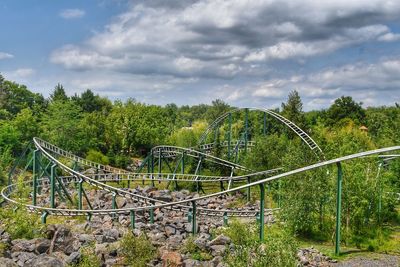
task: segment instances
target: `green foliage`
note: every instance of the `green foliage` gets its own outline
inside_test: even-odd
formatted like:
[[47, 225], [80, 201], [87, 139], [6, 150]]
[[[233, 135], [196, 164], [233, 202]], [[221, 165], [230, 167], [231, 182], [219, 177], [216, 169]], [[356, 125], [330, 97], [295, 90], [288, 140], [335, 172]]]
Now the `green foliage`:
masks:
[[358, 123], [363, 123], [365, 118], [365, 112], [362, 108], [362, 103], [358, 103], [353, 100], [351, 96], [342, 96], [334, 101], [334, 102], [327, 112], [328, 117], [330, 121], [329, 122], [330, 124], [334, 124], [338, 122], [343, 119], [347, 118], [357, 122]]
[[91, 161], [106, 165], [110, 164], [109, 163], [109, 160], [107, 156], [103, 154], [99, 151], [98, 151], [91, 149], [90, 149], [87, 154], [86, 159]]
[[30, 239], [43, 236], [42, 231], [44, 226], [40, 223], [40, 219], [38, 215], [28, 212], [25, 208], [21, 206], [14, 210], [10, 207], [0, 209], [0, 219], [4, 225], [6, 231], [10, 234], [12, 239], [20, 239], [18, 238]]
[[211, 254], [207, 251], [201, 250], [194, 242], [195, 238], [192, 236], [191, 236], [186, 239], [184, 244], [182, 248], [181, 247], [181, 252], [187, 254], [185, 253], [189, 253], [190, 254], [192, 259], [201, 261], [205, 261], [210, 260], [213, 258]]
[[55, 86], [53, 93], [50, 94], [50, 99], [52, 102], [57, 101], [59, 101], [64, 102], [69, 100], [68, 96], [66, 95], [64, 87], [59, 83]]
[[125, 263], [130, 266], [144, 267], [149, 261], [155, 257], [156, 249], [151, 243], [147, 236], [143, 234], [137, 237], [133, 235], [133, 233], [129, 231], [122, 238], [120, 242], [121, 253], [125, 258]]
[[305, 124], [305, 118], [303, 110], [302, 111], [303, 105], [301, 99], [297, 91], [295, 90], [290, 92], [288, 98], [287, 103], [282, 103], [282, 115], [286, 118], [298, 125], [300, 128], [304, 128]]
[[235, 246], [234, 252], [230, 253], [225, 256], [225, 263], [229, 266], [237, 266], [241, 267], [254, 266], [280, 266], [284, 267], [291, 266], [297, 266], [296, 255], [298, 245], [291, 233], [280, 226], [266, 228], [265, 233], [265, 242], [260, 242], [259, 240], [257, 224], [241, 223], [238, 221], [234, 221], [226, 228], [221, 230], [222, 233], [230, 237]]
[[81, 254], [81, 258], [78, 264], [77, 264], [73, 266], [80, 267], [96, 267], [101, 266], [101, 262], [99, 258], [96, 256], [94, 243], [87, 246], [82, 247], [80, 250]]

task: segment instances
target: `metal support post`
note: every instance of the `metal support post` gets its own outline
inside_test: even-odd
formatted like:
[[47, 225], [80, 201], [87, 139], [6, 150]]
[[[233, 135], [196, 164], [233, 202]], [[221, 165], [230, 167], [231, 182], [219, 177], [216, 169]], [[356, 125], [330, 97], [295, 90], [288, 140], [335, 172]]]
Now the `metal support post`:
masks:
[[335, 249], [335, 254], [338, 255], [340, 254], [340, 238], [341, 218], [341, 203], [342, 183], [342, 167], [340, 162], [338, 162], [337, 165], [337, 199], [336, 204], [337, 202], [336, 221], [336, 230]]
[[50, 206], [51, 208], [55, 208], [55, 172], [56, 164], [54, 164], [51, 166], [50, 173]]
[[265, 111], [263, 114], [263, 135], [265, 136], [267, 131], [267, 127], [266, 123], [267, 121], [266, 116], [267, 118], [266, 114], [267, 115]]
[[150, 223], [153, 224], [154, 222], [154, 208], [150, 208], [149, 213], [150, 211]]
[[39, 150], [35, 150], [33, 153], [33, 187], [32, 200], [32, 204], [35, 205], [36, 205], [37, 201], [37, 176], [39, 172], [38, 168], [37, 155], [39, 152], [40, 154]]
[[130, 212], [131, 228], [134, 229], [135, 227], [135, 212], [136, 211], [132, 210]]
[[192, 211], [193, 215], [192, 222], [192, 234], [195, 235], [196, 235], [197, 231], [197, 222], [196, 222], [197, 220], [196, 215], [197, 211], [196, 209], [196, 205], [195, 201], [192, 201]]
[[92, 215], [92, 213], [87, 213], [86, 219], [88, 220], [86, 221], [91, 221]]
[[83, 193], [82, 195], [83, 187], [83, 180], [81, 177], [78, 182], [78, 209], [81, 210], [82, 210], [83, 202], [83, 197], [82, 199]]
[[264, 218], [265, 194], [265, 189], [264, 184], [260, 184], [260, 209], [259, 213], [260, 219], [260, 234], [259, 232], [260, 241], [264, 241], [264, 230], [265, 222]]
[[227, 226], [228, 224], [228, 219], [227, 212], [224, 212], [223, 217], [223, 222], [224, 226]]
[[229, 124], [228, 133], [228, 145], [227, 149], [228, 151], [227, 155], [228, 157], [228, 161], [230, 160], [231, 154], [231, 144], [232, 128], [232, 113], [229, 113], [228, 118], [228, 126]]
[[[249, 202], [251, 198], [251, 191], [250, 187], [247, 187], [247, 192], [246, 197], [247, 195], [247, 201]], [[247, 178], [247, 183], [250, 184], [251, 180], [250, 182], [250, 177]]]
[[189, 208], [188, 217], [188, 222], [191, 223], [193, 218], [192, 208]]
[[[112, 194], [112, 208], [113, 210], [117, 209], [116, 196], [117, 195], [114, 191]], [[115, 211], [112, 215], [113, 220], [117, 219], [116, 218], [116, 214]]]
[[44, 211], [41, 216], [41, 222], [42, 224], [46, 224], [48, 213], [47, 211]]
[[245, 133], [244, 137], [245, 141], [245, 153], [247, 152], [247, 148], [248, 136], [248, 110], [246, 107], [245, 112]]

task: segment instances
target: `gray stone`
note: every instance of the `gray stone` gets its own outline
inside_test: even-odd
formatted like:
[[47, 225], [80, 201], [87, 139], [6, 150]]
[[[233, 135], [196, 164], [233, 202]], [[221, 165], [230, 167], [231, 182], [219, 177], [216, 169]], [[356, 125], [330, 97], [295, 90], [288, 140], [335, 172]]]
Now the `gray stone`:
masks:
[[14, 252], [33, 252], [35, 248], [35, 243], [30, 240], [20, 239], [16, 239], [11, 242], [12, 246], [11, 251]]
[[46, 255], [43, 254], [34, 259], [30, 264], [30, 266], [34, 267], [38, 266], [43, 267], [63, 267], [66, 265], [60, 259]]
[[119, 234], [118, 230], [114, 229], [108, 229], [103, 232], [104, 237], [104, 241], [109, 243], [114, 242], [118, 240]]
[[215, 256], [220, 256], [224, 255], [224, 254], [226, 250], [226, 246], [224, 245], [212, 245], [214, 246], [210, 246], [211, 252], [212, 255]]
[[14, 262], [14, 260], [2, 257], [0, 257], [0, 267], [15, 267], [19, 266]]
[[29, 264], [35, 259], [37, 258], [37, 255], [33, 254], [35, 253], [27, 252], [15, 252], [11, 254], [12, 259], [16, 262], [18, 266], [25, 266]]
[[69, 264], [77, 264], [81, 258], [81, 253], [79, 252], [74, 252], [70, 254], [66, 259], [66, 263]]
[[176, 234], [176, 228], [169, 225], [165, 227], [165, 230], [164, 230], [167, 236], [168, 237], [172, 235]]
[[222, 235], [217, 236], [215, 239], [214, 239], [209, 242], [210, 247], [211, 246], [216, 245], [226, 245], [231, 243], [231, 239], [229, 237]]

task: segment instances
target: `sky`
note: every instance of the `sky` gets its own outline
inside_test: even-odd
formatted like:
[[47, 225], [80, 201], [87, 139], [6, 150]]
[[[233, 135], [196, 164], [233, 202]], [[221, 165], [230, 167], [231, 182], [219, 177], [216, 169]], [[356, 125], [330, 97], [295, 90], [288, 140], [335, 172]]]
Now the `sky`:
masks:
[[302, 98], [304, 110], [327, 108], [341, 95], [352, 96], [354, 100], [366, 106], [392, 105], [400, 102], [400, 1], [372, 0], [327, 0], [323, 1], [307, 0], [222, 1], [160, 0], [134, 1], [112, 0], [59, 1], [45, 0], [1, 0], [0, 5], [0, 72], [5, 78], [27, 86], [31, 90], [48, 97], [58, 82], [63, 85], [69, 96], [89, 89], [112, 100], [125, 100], [130, 97], [145, 103], [163, 105], [170, 103], [185, 105], [208, 103], [217, 98], [235, 106], [248, 107], [276, 108], [286, 101], [290, 91], [297, 90]]

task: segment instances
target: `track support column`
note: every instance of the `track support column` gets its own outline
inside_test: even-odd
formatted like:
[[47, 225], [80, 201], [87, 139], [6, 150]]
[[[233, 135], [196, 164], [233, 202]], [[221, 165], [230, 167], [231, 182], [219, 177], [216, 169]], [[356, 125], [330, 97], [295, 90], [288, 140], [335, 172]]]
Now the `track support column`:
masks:
[[197, 212], [196, 205], [195, 201], [192, 201], [192, 234], [195, 235], [197, 234], [197, 218], [196, 214]]
[[83, 205], [83, 197], [82, 199], [83, 193], [82, 195], [83, 187], [83, 180], [81, 177], [80, 180], [78, 182], [78, 209], [81, 210]]
[[227, 226], [228, 224], [228, 219], [227, 212], [224, 212], [223, 217], [223, 222], [224, 226]]
[[337, 165], [337, 198], [336, 202], [337, 206], [336, 215], [336, 227], [335, 246], [335, 254], [338, 255], [340, 254], [340, 238], [341, 218], [341, 203], [342, 183], [342, 167], [340, 162], [338, 162]]
[[46, 211], [44, 211], [41, 216], [41, 222], [42, 224], [46, 224], [47, 220], [48, 212]]
[[[115, 210], [117, 208], [116, 197], [117, 194], [114, 192], [112, 194], [112, 209]], [[116, 213], [113, 213], [112, 215], [112, 219], [115, 220], [116, 218]]]
[[[250, 187], [247, 187], [247, 192], [246, 197], [247, 195], [247, 201], [249, 202], [251, 198], [251, 191]], [[247, 179], [247, 183], [248, 185], [251, 181], [250, 182], [250, 177], [248, 177]]]
[[265, 222], [264, 217], [265, 199], [265, 188], [264, 184], [260, 184], [260, 203], [259, 220], [260, 226], [259, 233], [260, 241], [264, 241], [264, 230]]
[[55, 169], [56, 165], [54, 163], [51, 167], [50, 172], [50, 204], [51, 208], [55, 208]]
[[249, 111], [246, 107], [245, 112], [245, 132], [244, 136], [245, 142], [245, 153], [247, 153], [248, 137], [248, 113]]
[[231, 153], [231, 143], [232, 127], [232, 113], [229, 113], [228, 118], [228, 126], [229, 124], [228, 133], [228, 142], [227, 146], [228, 154], [227, 152], [228, 161], [230, 161]]
[[39, 171], [38, 166], [38, 162], [37, 154], [40, 153], [39, 150], [34, 150], [33, 153], [33, 183], [32, 204], [35, 205], [37, 204], [37, 179]]
[[131, 222], [130, 224], [132, 229], [136, 228], [135, 227], [135, 212], [136, 211], [132, 210], [130, 212], [130, 218]]

